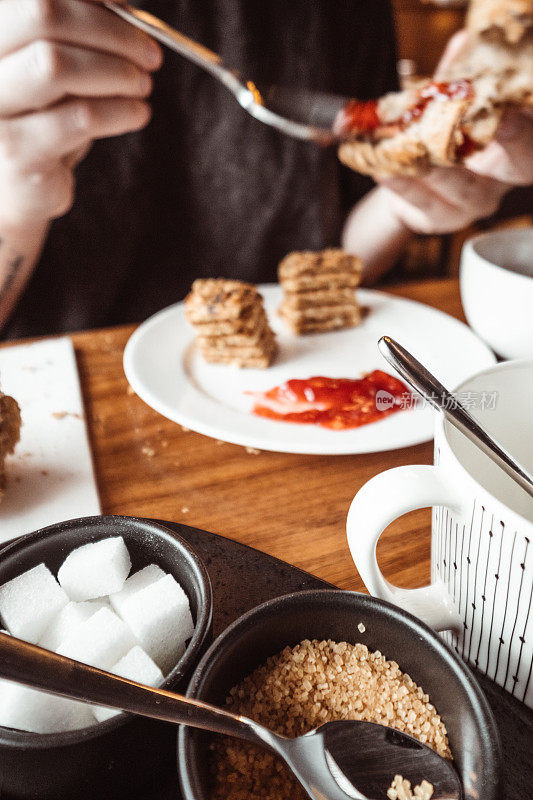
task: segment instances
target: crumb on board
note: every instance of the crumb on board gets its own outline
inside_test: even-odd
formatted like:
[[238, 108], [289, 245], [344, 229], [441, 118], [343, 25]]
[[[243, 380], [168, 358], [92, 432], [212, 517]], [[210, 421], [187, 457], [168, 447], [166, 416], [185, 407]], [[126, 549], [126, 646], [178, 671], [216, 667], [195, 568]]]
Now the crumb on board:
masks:
[[258, 449], [252, 447], [248, 447], [248, 446], [245, 448], [247, 453], [252, 455], [256, 455], [260, 454], [261, 451]]
[[190, 429], [182, 425], [181, 428], [182, 431], [185, 432], [190, 432]]
[[82, 417], [79, 413], [64, 411], [58, 411], [56, 412], [52, 412], [51, 416], [55, 419], [59, 420], [63, 420], [67, 417], [78, 419], [82, 419]]
[[357, 627], [360, 633], [364, 633], [366, 630], [366, 629], [365, 625], [361, 622], [357, 625]]
[[189, 513], [190, 509], [190, 508], [186, 506], [182, 506], [181, 511], [184, 515], [185, 514]]
[[133, 395], [135, 394], [135, 390], [133, 388], [129, 383], [126, 390], [126, 391], [128, 395]]
[[143, 446], [141, 450], [142, 453], [148, 457], [151, 458], [155, 456], [155, 451], [152, 447], [148, 446]]
[[218, 439], [216, 441], [216, 445], [220, 446], [225, 444], [226, 443], [222, 440]]
[[49, 473], [48, 470], [43, 469], [42, 468], [41, 473], [43, 476], [48, 476]]

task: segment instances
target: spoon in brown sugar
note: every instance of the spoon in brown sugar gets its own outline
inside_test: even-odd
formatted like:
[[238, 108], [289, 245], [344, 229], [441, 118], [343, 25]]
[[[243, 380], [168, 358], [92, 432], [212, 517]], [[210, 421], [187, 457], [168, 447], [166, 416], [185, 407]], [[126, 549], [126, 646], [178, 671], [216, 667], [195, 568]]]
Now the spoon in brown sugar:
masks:
[[387, 800], [387, 791], [397, 773], [409, 780], [413, 787], [427, 780], [433, 787], [432, 800], [460, 800], [463, 796], [461, 782], [452, 764], [428, 747], [402, 732], [370, 722], [356, 721], [330, 722], [305, 735], [292, 739], [281, 736], [251, 720], [212, 705], [165, 690], [148, 687], [53, 653], [0, 632], [0, 677], [68, 698], [114, 708], [165, 721], [182, 724], [239, 738], [272, 752], [282, 759], [312, 800]]

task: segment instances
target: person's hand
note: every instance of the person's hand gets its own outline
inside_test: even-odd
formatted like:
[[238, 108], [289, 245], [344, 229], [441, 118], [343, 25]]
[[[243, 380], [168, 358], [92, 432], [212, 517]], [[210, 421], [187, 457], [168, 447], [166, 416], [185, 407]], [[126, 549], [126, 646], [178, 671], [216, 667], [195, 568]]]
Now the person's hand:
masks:
[[74, 167], [86, 153], [94, 139], [117, 135], [140, 129], [150, 120], [150, 110], [146, 100], [152, 88], [151, 72], [159, 67], [162, 57], [160, 49], [151, 39], [104, 8], [95, 0], [0, 0], [0, 235], [7, 229], [23, 228], [32, 222], [41, 223], [62, 215], [71, 207], [74, 195]]
[[[485, 148], [467, 159], [464, 166], [434, 168], [426, 175], [419, 177], [401, 177], [385, 180], [353, 209], [346, 222], [343, 233], [343, 246], [350, 252], [358, 253], [363, 258], [365, 283], [373, 282], [393, 265], [409, 240], [411, 233], [432, 234], [451, 233], [466, 227], [475, 221], [491, 215], [497, 210], [506, 192], [516, 185], [533, 184], [533, 109], [509, 109], [505, 113], [494, 140]], [[459, 64], [470, 44], [468, 31], [460, 31], [450, 40], [435, 74], [435, 80], [448, 80], [447, 72], [455, 64]]]
[[[417, 233], [434, 234], [450, 233], [465, 227], [476, 220], [489, 216], [496, 211], [505, 193], [514, 185], [527, 185], [533, 183], [533, 110], [508, 109], [504, 114], [494, 140], [482, 150], [469, 157], [463, 166], [433, 169], [427, 176], [419, 178], [396, 178], [382, 183], [383, 202], [387, 204], [391, 213], [408, 229]], [[469, 33], [463, 29], [451, 38], [436, 70], [435, 80], [445, 79], [447, 71], [462, 58], [470, 43]]]
[[476, 220], [489, 216], [497, 210], [504, 195], [509, 190], [509, 185], [493, 178], [475, 174], [463, 167], [451, 167], [435, 168], [423, 177], [397, 177], [382, 182], [380, 190], [390, 213], [397, 218], [400, 223], [412, 232], [424, 234], [441, 234], [450, 233], [466, 227]]
[[363, 279], [366, 284], [373, 282], [392, 267], [410, 239], [412, 233], [431, 234], [441, 234], [455, 231], [467, 226], [476, 219], [492, 214], [497, 208], [504, 194], [509, 188], [508, 184], [475, 174], [462, 167], [435, 168], [423, 177], [398, 177], [384, 181], [353, 208], [345, 223], [342, 238], [343, 247], [349, 252], [357, 253], [363, 260]]
[[[468, 169], [480, 175], [494, 178], [499, 181], [516, 186], [533, 184], [533, 108], [513, 108], [509, 107], [505, 112], [494, 139], [482, 150], [469, 157], [465, 162]], [[447, 79], [447, 70], [460, 63], [471, 42], [470, 36], [466, 30], [461, 30], [451, 38], [440, 61], [435, 74], [435, 80]]]
[[515, 186], [525, 186], [533, 184], [533, 109], [515, 109], [509, 108], [505, 112], [497, 132], [495, 138], [487, 147], [471, 156], [465, 162], [469, 169], [481, 175], [492, 177]]

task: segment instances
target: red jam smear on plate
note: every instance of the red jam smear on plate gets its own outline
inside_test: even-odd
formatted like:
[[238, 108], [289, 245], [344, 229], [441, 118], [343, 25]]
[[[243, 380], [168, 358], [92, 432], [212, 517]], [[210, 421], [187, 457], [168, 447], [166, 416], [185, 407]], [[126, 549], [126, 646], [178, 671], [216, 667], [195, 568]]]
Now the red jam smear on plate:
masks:
[[406, 401], [411, 395], [406, 385], [396, 378], [380, 370], [376, 370], [359, 379], [333, 378], [318, 376], [305, 379], [291, 379], [265, 392], [250, 392], [257, 399], [252, 412], [259, 416], [292, 423], [313, 424], [335, 430], [342, 430], [356, 428], [379, 420], [406, 407]]

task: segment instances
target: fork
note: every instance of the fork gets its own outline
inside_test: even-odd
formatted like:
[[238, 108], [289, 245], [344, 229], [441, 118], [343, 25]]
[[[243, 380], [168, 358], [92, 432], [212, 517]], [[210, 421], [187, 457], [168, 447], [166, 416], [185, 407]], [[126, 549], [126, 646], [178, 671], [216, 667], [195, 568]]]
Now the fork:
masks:
[[256, 119], [294, 138], [314, 142], [323, 146], [334, 143], [339, 137], [336, 122], [348, 102], [348, 98], [330, 94], [289, 87], [271, 86], [260, 89], [251, 81], [243, 78], [235, 71], [228, 68], [219, 55], [181, 33], [146, 11], [108, 1], [103, 4], [111, 11], [208, 72], [229, 90], [243, 109]]

